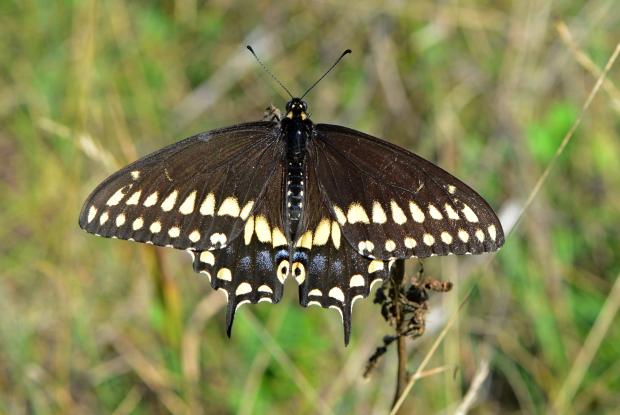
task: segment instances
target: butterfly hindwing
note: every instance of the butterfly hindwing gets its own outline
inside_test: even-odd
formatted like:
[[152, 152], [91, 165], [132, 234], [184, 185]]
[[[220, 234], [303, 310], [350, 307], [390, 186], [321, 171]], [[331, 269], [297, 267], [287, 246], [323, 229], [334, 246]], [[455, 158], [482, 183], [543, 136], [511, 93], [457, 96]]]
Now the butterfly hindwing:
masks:
[[255, 122], [200, 134], [159, 150], [129, 165], [111, 176], [95, 189], [83, 206], [79, 221], [80, 226], [88, 232], [107, 237], [132, 240], [183, 249], [203, 250], [226, 246], [240, 234], [246, 221], [252, 212], [276, 166], [280, 162], [283, 146], [278, 144], [279, 129], [276, 123], [266, 122]]
[[324, 203], [320, 194], [315, 171], [308, 167], [305, 220], [302, 225], [303, 231], [297, 241], [292, 263], [291, 276], [295, 278], [299, 286], [300, 304], [305, 307], [316, 305], [325, 308], [333, 308], [339, 311], [343, 320], [345, 344], [348, 344], [351, 330], [351, 317], [353, 303], [358, 299], [367, 297], [374, 282], [384, 280], [387, 276], [388, 261], [370, 259], [358, 254], [343, 236], [338, 222]]
[[278, 163], [276, 170], [267, 184], [265, 193], [257, 203], [257, 207], [245, 223], [240, 237], [222, 249], [199, 251], [194, 251], [194, 270], [207, 275], [213, 288], [225, 291], [227, 299], [227, 331], [230, 336], [236, 310], [243, 304], [263, 302], [277, 303], [281, 300], [284, 282], [289, 272], [289, 255], [288, 242], [283, 232], [281, 196], [282, 176], [282, 163]]
[[442, 169], [416, 155], [377, 138], [343, 127], [318, 123], [309, 151], [310, 162], [316, 170], [323, 196], [341, 226], [343, 235], [360, 254], [373, 258], [386, 260], [400, 258], [455, 254], [474, 254], [495, 251], [503, 244], [504, 238], [501, 225], [492, 209], [475, 191]]

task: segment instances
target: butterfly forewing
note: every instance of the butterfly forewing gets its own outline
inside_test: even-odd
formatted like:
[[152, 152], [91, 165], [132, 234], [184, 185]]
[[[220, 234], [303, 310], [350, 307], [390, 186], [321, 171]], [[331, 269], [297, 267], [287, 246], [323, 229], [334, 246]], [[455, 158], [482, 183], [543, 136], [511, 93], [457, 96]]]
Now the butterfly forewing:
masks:
[[455, 254], [474, 254], [495, 251], [503, 244], [504, 238], [502, 228], [494, 212], [475, 191], [442, 169], [412, 153], [381, 140], [357, 131], [334, 125], [318, 124], [309, 151], [310, 162], [315, 168], [324, 199], [342, 228], [342, 233], [357, 252], [370, 258], [387, 259]]
[[282, 156], [283, 147], [278, 144], [279, 129], [277, 123], [257, 122], [200, 134], [157, 151], [133, 163], [106, 179], [86, 200], [80, 216], [80, 226], [87, 231], [101, 236], [132, 240], [177, 248], [202, 250], [220, 248], [229, 245], [242, 231], [246, 220], [251, 216]]

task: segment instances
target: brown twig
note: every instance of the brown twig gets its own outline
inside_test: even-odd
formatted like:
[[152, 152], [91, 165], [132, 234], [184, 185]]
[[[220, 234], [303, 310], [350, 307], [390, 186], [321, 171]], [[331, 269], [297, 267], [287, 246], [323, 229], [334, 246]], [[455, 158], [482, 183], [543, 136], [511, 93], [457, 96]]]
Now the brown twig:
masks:
[[369, 359], [363, 377], [368, 377], [370, 373], [378, 363], [380, 359], [387, 351], [390, 344], [397, 341], [397, 375], [393, 406], [399, 401], [409, 381], [409, 374], [407, 370], [407, 355], [406, 342], [407, 338], [415, 339], [424, 333], [425, 325], [425, 317], [428, 310], [429, 291], [442, 292], [450, 291], [452, 283], [439, 281], [425, 276], [423, 267], [420, 262], [420, 269], [416, 278], [404, 279], [404, 260], [397, 260], [391, 268], [390, 277], [377, 292], [374, 302], [381, 305], [381, 313], [385, 320], [395, 328], [395, 333], [384, 337], [382, 346], [378, 347], [375, 352]]
[[407, 365], [406, 338], [398, 334], [403, 332], [405, 320], [401, 302], [399, 301], [404, 275], [404, 260], [398, 260], [391, 269], [391, 278], [394, 284], [391, 295], [395, 310], [395, 323], [398, 342], [397, 347], [397, 357], [398, 361], [397, 378], [395, 393], [392, 406], [397, 402], [402, 393], [407, 382]]

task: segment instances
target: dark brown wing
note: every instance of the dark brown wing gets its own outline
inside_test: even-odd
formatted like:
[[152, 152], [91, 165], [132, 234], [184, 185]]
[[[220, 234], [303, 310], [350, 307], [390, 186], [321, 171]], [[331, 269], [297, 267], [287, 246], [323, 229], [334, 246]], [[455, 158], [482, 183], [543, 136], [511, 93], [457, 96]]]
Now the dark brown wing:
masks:
[[239, 235], [261, 199], [267, 184], [282, 159], [284, 146], [279, 138], [280, 130], [278, 123], [266, 122], [255, 122], [199, 134], [159, 150], [125, 167], [102, 182], [87, 199], [80, 214], [79, 226], [88, 232], [102, 236], [131, 240], [182, 249], [205, 250], [226, 247]]
[[325, 204], [329, 206], [331, 217], [337, 220], [347, 241], [357, 252], [368, 257], [386, 260], [400, 258], [455, 254], [476, 254], [495, 251], [504, 244], [503, 230], [497, 217], [486, 201], [472, 189], [439, 167], [408, 151], [379, 139], [351, 129], [333, 125], [318, 124], [309, 148], [309, 163], [315, 170]]
[[275, 171], [268, 182], [263, 196], [245, 223], [241, 236], [222, 249], [216, 250], [192, 251], [194, 258], [194, 271], [207, 275], [213, 288], [225, 291], [228, 300], [227, 317], [227, 332], [230, 337], [235, 311], [243, 304], [263, 302], [277, 303], [281, 299], [284, 281], [289, 273], [289, 248], [282, 222], [282, 195], [283, 163], [278, 163]]
[[349, 342], [351, 327], [352, 308], [355, 300], [368, 297], [372, 284], [381, 281], [388, 276], [389, 261], [374, 260], [361, 255], [346, 241], [341, 226], [333, 215], [320, 190], [318, 177], [311, 158], [307, 168], [306, 205], [302, 226], [303, 232], [296, 245], [293, 257], [291, 273], [299, 285], [299, 296], [301, 305], [305, 307], [315, 305], [325, 308], [333, 308], [339, 311], [343, 321], [345, 346]]

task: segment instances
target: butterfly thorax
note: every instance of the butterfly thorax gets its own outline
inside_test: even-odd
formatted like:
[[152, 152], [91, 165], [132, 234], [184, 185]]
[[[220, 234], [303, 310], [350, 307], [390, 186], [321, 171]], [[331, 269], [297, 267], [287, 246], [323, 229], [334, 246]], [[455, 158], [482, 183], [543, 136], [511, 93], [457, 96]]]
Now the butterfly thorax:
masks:
[[305, 163], [307, 140], [311, 136], [313, 125], [306, 113], [307, 107], [306, 103], [299, 98], [295, 98], [286, 105], [286, 117], [282, 120], [281, 125], [283, 136], [286, 141], [286, 168], [284, 192], [285, 192], [285, 213], [289, 240], [293, 240], [298, 230], [298, 225], [302, 217], [304, 206], [304, 194], [306, 171], [306, 163]]

